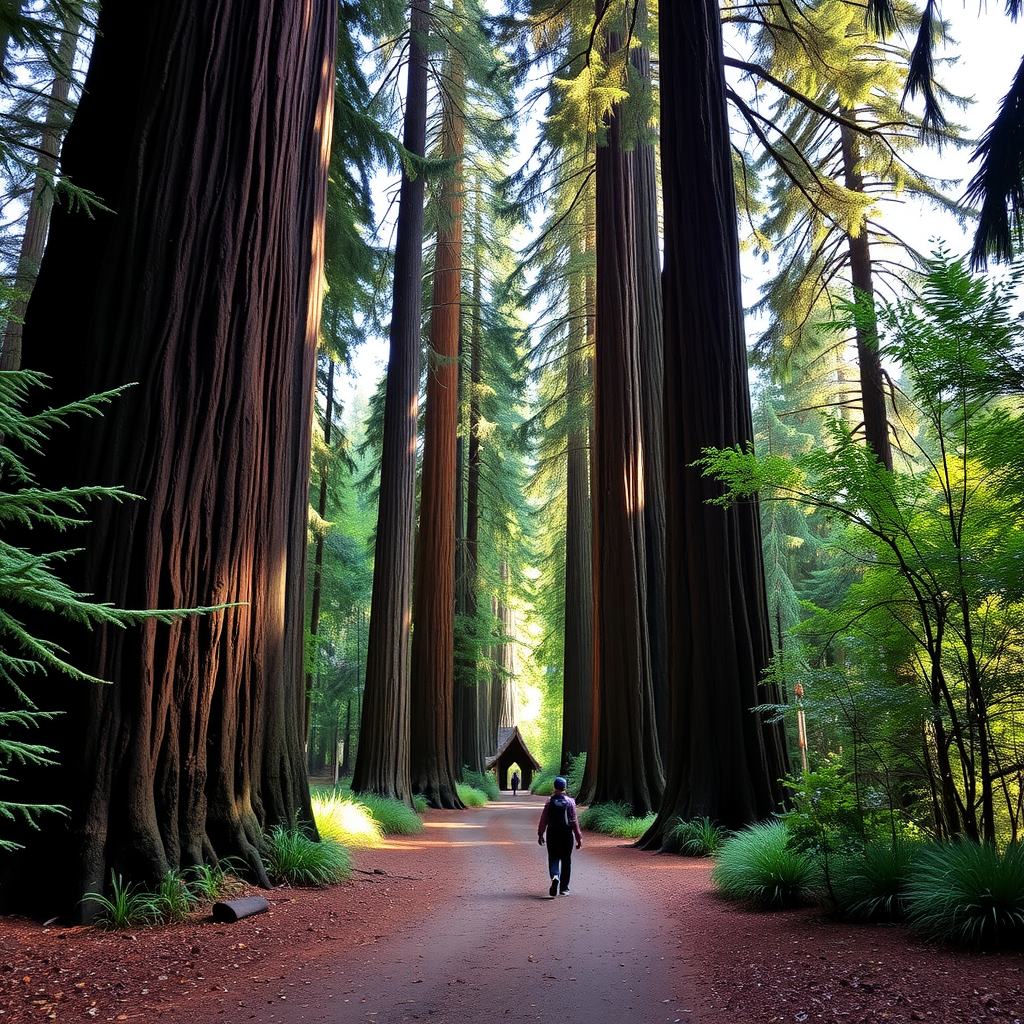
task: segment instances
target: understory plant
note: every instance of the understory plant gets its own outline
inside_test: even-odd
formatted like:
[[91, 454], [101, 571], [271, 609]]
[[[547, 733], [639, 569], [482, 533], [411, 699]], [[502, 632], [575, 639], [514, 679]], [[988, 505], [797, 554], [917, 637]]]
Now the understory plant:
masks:
[[588, 830], [621, 838], [638, 839], [643, 836], [655, 819], [655, 814], [639, 817], [630, 815], [628, 806], [622, 803], [613, 802], [592, 805], [581, 811], [579, 815], [580, 827]]
[[347, 847], [370, 847], [378, 845], [386, 831], [368, 806], [338, 792], [312, 793], [312, 809], [320, 837], [331, 839]]
[[134, 883], [125, 883], [122, 877], [112, 871], [109, 893], [87, 893], [82, 903], [92, 903], [96, 907], [92, 919], [98, 927], [111, 930], [128, 928], [144, 924], [153, 924], [157, 922], [151, 893], [147, 892], [142, 886]]
[[330, 839], [313, 840], [300, 829], [287, 829], [276, 825], [269, 835], [269, 852], [266, 858], [268, 874], [277, 883], [315, 887], [336, 884], [349, 876], [351, 865], [351, 859], [348, 850], [339, 843]]
[[360, 793], [350, 796], [354, 801], [367, 809], [386, 835], [413, 835], [422, 831], [424, 826], [419, 814], [426, 810], [426, 800], [421, 798], [422, 806], [412, 809], [401, 801], [369, 793]]
[[868, 843], [861, 852], [836, 859], [832, 866], [832, 891], [837, 909], [844, 917], [858, 920], [891, 923], [905, 919], [908, 892], [916, 862], [915, 858], [923, 844], [899, 840], [895, 842]]
[[762, 908], [786, 908], [811, 902], [817, 894], [820, 878], [819, 868], [813, 857], [792, 847], [788, 830], [782, 821], [777, 821], [755, 824], [729, 837], [721, 847], [711, 877], [719, 892], [728, 899], [748, 906]]
[[470, 785], [463, 783], [457, 783], [456, 788], [457, 794], [462, 803], [467, 807], [480, 807], [484, 806], [489, 802], [487, 793]]
[[500, 799], [500, 792], [496, 778], [492, 772], [481, 772], [465, 767], [462, 774], [464, 783], [486, 794], [489, 800], [495, 801]]
[[702, 816], [691, 820], [684, 820], [678, 817], [673, 819], [666, 830], [663, 844], [666, 851], [689, 856], [708, 857], [715, 855], [729, 835], [728, 831], [707, 816]]
[[1024, 846], [1015, 842], [1001, 852], [991, 844], [960, 840], [955, 842], [929, 844], [918, 857], [906, 890], [907, 916], [910, 927], [926, 938], [972, 947], [995, 947], [1018, 946], [1024, 942]]

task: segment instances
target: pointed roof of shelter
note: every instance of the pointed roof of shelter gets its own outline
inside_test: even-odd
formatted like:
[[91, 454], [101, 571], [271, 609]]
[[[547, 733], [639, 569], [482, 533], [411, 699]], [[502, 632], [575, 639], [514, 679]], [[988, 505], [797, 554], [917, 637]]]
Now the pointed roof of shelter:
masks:
[[540, 770], [542, 766], [531, 754], [519, 731], [518, 726], [500, 728], [498, 732], [496, 752], [487, 757], [485, 767], [489, 770], [506, 752], [512, 752], [517, 744], [519, 749], [516, 753], [516, 759], [528, 760], [534, 770]]

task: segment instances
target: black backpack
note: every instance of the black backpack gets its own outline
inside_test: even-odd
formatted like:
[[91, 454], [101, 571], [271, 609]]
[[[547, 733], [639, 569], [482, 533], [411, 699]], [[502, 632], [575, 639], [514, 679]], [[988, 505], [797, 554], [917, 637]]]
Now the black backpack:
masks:
[[547, 824], [548, 830], [558, 833], [563, 833], [571, 831], [569, 816], [569, 802], [564, 793], [559, 793], [552, 796], [549, 804]]

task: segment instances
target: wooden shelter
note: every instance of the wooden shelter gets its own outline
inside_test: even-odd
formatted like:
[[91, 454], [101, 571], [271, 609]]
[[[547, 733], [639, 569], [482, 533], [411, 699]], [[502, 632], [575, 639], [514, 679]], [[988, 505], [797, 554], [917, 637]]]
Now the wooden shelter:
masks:
[[510, 771], [513, 764], [518, 764], [521, 775], [520, 789], [529, 790], [534, 771], [539, 771], [542, 766], [529, 751], [521, 735], [517, 726], [498, 729], [497, 751], [488, 757], [485, 764], [486, 769], [495, 771], [498, 784], [500, 790], [507, 790], [511, 788], [509, 783]]

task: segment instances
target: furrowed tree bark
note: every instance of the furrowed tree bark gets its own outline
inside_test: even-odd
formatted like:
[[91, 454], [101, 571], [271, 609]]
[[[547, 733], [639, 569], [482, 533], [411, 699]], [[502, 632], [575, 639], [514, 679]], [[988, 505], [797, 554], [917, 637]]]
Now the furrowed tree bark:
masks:
[[662, 64], [662, 166], [665, 218], [665, 425], [668, 628], [673, 641], [669, 656], [672, 714], [667, 786], [658, 817], [642, 842], [659, 847], [669, 818], [706, 815], [732, 829], [772, 815], [784, 797], [779, 781], [788, 768], [781, 727], [766, 725], [750, 708], [778, 695], [759, 692], [759, 680], [770, 654], [757, 502], [722, 509], [705, 503], [721, 491], [692, 465], [705, 446], [745, 445], [752, 437], [738, 254], [738, 241], [726, 110], [720, 14], [716, 0], [693, 0], [661, 7], [661, 37], [679, 48], [672, 61]]
[[25, 886], [35, 901], [54, 899], [69, 911], [85, 892], [101, 892], [112, 871], [150, 882], [172, 869], [230, 854], [242, 858], [263, 884], [270, 884], [258, 853], [272, 824], [313, 826], [303, 752], [303, 615], [312, 392], [319, 310], [324, 209], [333, 91], [335, 8], [324, 0], [213, 0], [144, 7], [110, 0], [103, 5], [85, 93], [64, 146], [63, 169], [115, 211], [94, 217], [58, 206], [25, 325], [25, 363], [52, 376], [54, 402], [137, 381], [102, 419], [80, 422], [39, 465], [43, 482], [121, 484], [144, 500], [99, 508], [76, 542], [85, 548], [68, 569], [73, 586], [124, 608], [181, 607], [239, 602], [242, 606], [174, 622], [85, 634], [71, 624], [50, 631], [81, 667], [112, 682], [105, 686], [47, 681], [40, 703], [67, 711], [56, 742], [64, 769], [55, 798], [73, 809], [65, 834], [48, 828], [44, 852], [31, 860], [46, 879], [45, 892]]
[[453, 716], [454, 668], [455, 459], [458, 422], [458, 355], [461, 315], [463, 187], [461, 174], [465, 127], [460, 103], [462, 75], [460, 56], [453, 50], [448, 62], [449, 84], [442, 97], [442, 157], [454, 167], [442, 184], [434, 268], [425, 412], [420, 507], [413, 599], [414, 623], [411, 671], [411, 713], [416, 726], [412, 732], [410, 772], [413, 792], [424, 795], [431, 806], [441, 808], [463, 808], [456, 789]]
[[[384, 430], [366, 674], [360, 737], [352, 788], [356, 792], [371, 792], [411, 804], [412, 791], [409, 770], [409, 649], [415, 505], [416, 445], [421, 334], [424, 180], [405, 167], [400, 188]], [[415, 156], [425, 156], [427, 95], [427, 38], [430, 25], [429, 0], [413, 0], [410, 9], [410, 42], [403, 147]]]
[[[621, 113], [616, 107], [609, 119], [606, 145], [596, 148], [597, 305], [595, 355], [595, 467], [594, 514], [597, 527], [597, 557], [593, 567], [598, 597], [594, 627], [598, 633], [598, 712], [588, 756], [596, 757], [595, 787], [582, 796], [588, 802], [625, 802], [638, 817], [657, 808], [665, 784], [656, 731], [647, 613], [647, 577], [644, 511], [644, 454], [641, 397], [643, 392], [637, 288], [637, 241], [634, 211], [635, 161], [621, 146]], [[608, 33], [609, 53], [622, 47], [622, 37]]]

